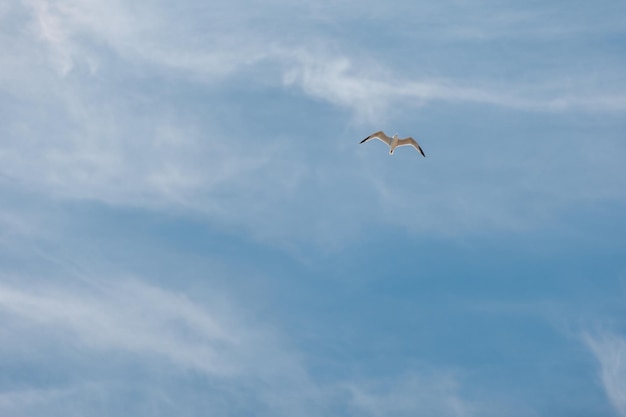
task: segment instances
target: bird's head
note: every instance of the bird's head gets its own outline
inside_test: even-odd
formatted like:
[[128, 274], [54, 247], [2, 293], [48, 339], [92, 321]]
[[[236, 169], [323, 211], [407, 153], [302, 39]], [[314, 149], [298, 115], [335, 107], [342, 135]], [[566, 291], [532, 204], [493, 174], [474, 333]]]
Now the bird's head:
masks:
[[398, 137], [398, 133], [396, 133], [393, 135], [393, 139], [397, 139]]

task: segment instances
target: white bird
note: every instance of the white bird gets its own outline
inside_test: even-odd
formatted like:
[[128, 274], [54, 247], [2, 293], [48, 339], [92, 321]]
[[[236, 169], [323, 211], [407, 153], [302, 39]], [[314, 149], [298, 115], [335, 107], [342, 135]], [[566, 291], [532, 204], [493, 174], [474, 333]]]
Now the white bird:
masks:
[[390, 148], [389, 154], [392, 155], [394, 151], [397, 147], [404, 146], [412, 146], [416, 149], [425, 157], [425, 154], [420, 146], [412, 137], [408, 137], [403, 139], [398, 139], [398, 133], [394, 134], [393, 137], [388, 137], [383, 131], [379, 131], [367, 137], [360, 142], [361, 144], [366, 142], [372, 139], [378, 139], [387, 144]]

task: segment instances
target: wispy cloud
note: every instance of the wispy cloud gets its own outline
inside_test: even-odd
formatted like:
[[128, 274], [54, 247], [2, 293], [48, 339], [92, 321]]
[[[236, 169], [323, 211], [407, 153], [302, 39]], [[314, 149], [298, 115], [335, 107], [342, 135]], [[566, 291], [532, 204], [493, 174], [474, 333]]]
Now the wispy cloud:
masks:
[[[124, 59], [133, 62], [139, 61], [153, 66], [185, 71], [199, 82], [208, 82], [215, 77], [222, 77], [247, 67], [276, 63], [287, 85], [293, 85], [295, 81], [308, 94], [354, 110], [359, 114], [369, 114], [375, 110], [385, 109], [393, 100], [410, 101], [416, 100], [418, 106], [433, 101], [470, 102], [537, 111], [624, 111], [626, 107], [626, 93], [618, 91], [592, 93], [569, 90], [561, 91], [537, 91], [537, 83], [493, 86], [487, 79], [478, 83], [442, 77], [438, 79], [409, 75], [382, 64], [379, 60], [360, 51], [355, 55], [321, 50], [314, 45], [327, 45], [323, 38], [316, 37], [313, 42], [284, 42], [270, 34], [248, 32], [244, 26], [256, 16], [236, 13], [241, 24], [237, 31], [229, 31], [225, 34], [223, 21], [216, 19], [204, 9], [199, 9], [210, 22], [200, 35], [201, 42], [188, 42], [189, 35], [184, 28], [173, 29], [168, 23], [170, 13], [164, 8], [134, 9], [118, 2], [86, 2], [75, 0], [52, 4], [46, 0], [33, 0], [29, 2], [34, 10], [34, 25], [38, 35], [60, 54], [62, 73], [67, 73], [75, 60], [84, 58], [94, 68], [98, 67], [96, 54], [92, 49], [95, 43], [101, 43], [111, 48]], [[219, 15], [234, 16], [235, 10], [223, 5], [216, 9]], [[175, 10], [188, 19], [194, 8]], [[361, 60], [357, 71], [352, 63], [355, 59]], [[558, 85], [561, 79], [554, 79], [551, 84]], [[537, 94], [529, 95], [525, 92], [534, 90]]]
[[[437, 233], [464, 230], [518, 229], [542, 222], [541, 214], [590, 197], [623, 200], [620, 162], [624, 149], [617, 142], [603, 141], [583, 155], [582, 147], [565, 145], [558, 149], [543, 139], [528, 139], [539, 151], [525, 163], [491, 143], [481, 153], [459, 139], [445, 138], [447, 163], [473, 172], [459, 175], [441, 164], [429, 178], [419, 178], [419, 191], [403, 180], [414, 174], [371, 162], [365, 154], [335, 156], [364, 133], [409, 114], [423, 112], [442, 103], [529, 112], [555, 114], [572, 112], [589, 114], [620, 113], [626, 109], [626, 94], [618, 88], [594, 88], [593, 80], [563, 82], [546, 74], [540, 81], [495, 80], [475, 74], [466, 78], [422, 71], [417, 61], [401, 66], [379, 58], [375, 50], [335, 42], [325, 31], [354, 19], [350, 5], [306, 4], [296, 6], [313, 13], [311, 22], [298, 24], [248, 6], [249, 2], [217, 3], [211, 7], [193, 2], [178, 6], [163, 2], [132, 6], [122, 2], [30, 0], [14, 4], [12, 13], [20, 14], [19, 30], [0, 29], [1, 63], [0, 86], [4, 92], [0, 153], [0, 169], [6, 184], [54, 198], [99, 201], [108, 204], [197, 213], [212, 223], [242, 230], [254, 238], [285, 242], [341, 240], [358, 233], [366, 222]], [[297, 99], [340, 109], [345, 132], [324, 135], [301, 128], [296, 132], [287, 128], [290, 109], [277, 109], [255, 124], [250, 120], [275, 97], [296, 93]], [[414, 7], [397, 5], [408, 14], [439, 21], [443, 8], [421, 4]], [[357, 16], [372, 25], [396, 15], [386, 8], [375, 13], [360, 11]], [[442, 155], [443, 133], [423, 132], [436, 142], [426, 147]], [[527, 192], [545, 196], [540, 208], [530, 200], [518, 205], [519, 196]], [[357, 199], [332, 206], [346, 188], [360, 192]], [[480, 26], [480, 11], [472, 9], [467, 24]], [[594, 165], [582, 179], [574, 165], [586, 163]], [[416, 217], [379, 216], [404, 210], [416, 213]], [[287, 7], [287, 2], [277, 1], [267, 5], [272, 11]], [[255, 92], [244, 101], [236, 95], [243, 89]], [[305, 200], [327, 204], [310, 210]], [[504, 175], [513, 178], [505, 188], [498, 179]], [[548, 172], [551, 179], [539, 178], [537, 172]], [[481, 160], [483, 172], [471, 171]], [[523, 139], [514, 135], [502, 143]], [[367, 201], [367, 209], [356, 201]], [[431, 218], [427, 225], [419, 218]]]
[[[59, 382], [0, 392], [0, 410], [18, 415], [62, 415], [72, 410], [78, 413], [98, 413], [104, 399], [126, 392], [124, 377], [130, 367], [144, 369], [143, 373], [165, 374], [187, 386], [185, 393], [158, 378], [144, 381], [140, 399], [130, 402], [129, 406], [136, 407], [142, 402], [156, 410], [167, 410], [170, 404], [180, 404], [180, 415], [193, 415], [193, 409], [183, 401], [201, 390], [202, 397], [215, 399], [208, 408], [215, 415], [237, 415], [237, 410], [252, 407], [257, 415], [310, 416], [335, 410], [349, 410], [371, 416], [394, 415], [432, 415], [457, 416], [492, 415], [493, 407], [473, 405], [463, 397], [463, 389], [453, 376], [430, 372], [421, 377], [411, 371], [379, 381], [352, 379], [317, 383], [306, 365], [306, 358], [289, 344], [272, 326], [239, 311], [217, 294], [199, 303], [183, 294], [155, 286], [134, 278], [68, 281], [39, 281], [36, 286], [13, 283], [5, 276], [0, 285], [0, 316], [4, 324], [2, 354], [6, 360], [18, 355], [37, 361], [42, 360], [40, 372], [53, 365], [56, 355], [70, 365]], [[192, 384], [187, 380], [194, 374], [203, 375], [201, 380]], [[104, 372], [99, 364], [103, 361], [109, 364]], [[221, 397], [228, 400], [228, 405], [216, 400]], [[73, 352], [70, 358], [62, 352]], [[162, 390], [169, 390], [163, 399]], [[60, 382], [68, 379], [73, 383]]]
[[[71, 331], [75, 336], [76, 340], [94, 349], [119, 349], [134, 353], [152, 352], [191, 368], [196, 368], [211, 374], [232, 373], [237, 363], [225, 360], [238, 341], [208, 315], [183, 297], [176, 297], [152, 287], [134, 282], [126, 282], [118, 285], [101, 285], [96, 293], [72, 293], [66, 290], [41, 290], [28, 293], [6, 287], [0, 288], [0, 305], [5, 312], [38, 325]], [[184, 341], [189, 335], [189, 329], [193, 329], [193, 336], [198, 342]]]
[[[140, 236], [102, 237], [82, 229], [107, 229], [101, 217], [166, 213], [167, 220], [235, 234], [237, 242], [256, 239], [255, 246], [314, 247], [313, 257], [359, 238], [378, 239], [375, 230], [389, 226], [405, 232], [440, 235], [526, 230], [560, 221], [577, 226], [560, 215], [583, 204], [625, 203], [626, 195], [622, 114], [626, 111], [621, 45], [608, 38], [623, 34], [623, 3], [605, 0], [588, 15], [560, 1], [529, 10], [514, 1], [377, 2], [318, 0], [295, 3], [290, 0], [185, 1], [19, 0], [0, 3], [0, 277], [0, 414], [15, 416], [211, 415], [308, 416], [330, 415], [467, 417], [511, 415], [496, 393], [480, 394], [481, 380], [451, 370], [411, 367], [381, 376], [347, 372], [340, 376], [318, 370], [302, 341], [237, 297], [236, 280], [218, 279], [235, 294], [217, 292], [210, 279], [188, 284], [174, 274], [111, 273], [120, 258], [98, 252], [124, 252], [124, 262], [144, 265], [169, 256], [176, 245], [162, 229]], [[624, 338], [616, 333], [584, 338], [601, 365], [601, 379], [616, 412], [625, 415]], [[426, 160], [406, 152], [389, 159], [382, 143], [358, 147], [358, 140], [381, 127], [417, 136], [426, 150]], [[85, 251], [97, 259], [89, 273], [77, 272], [45, 252], [51, 246], [80, 263]], [[221, 272], [184, 261], [171, 269], [197, 268], [207, 276]], [[167, 248], [158, 254], [149, 247], [157, 234]], [[534, 409], [516, 408], [519, 415], [536, 416]], [[72, 218], [77, 210], [90, 220]]]
[[600, 365], [600, 375], [603, 386], [607, 396], [616, 411], [622, 416], [626, 416], [626, 340], [622, 335], [611, 333], [604, 333], [592, 335], [588, 333], [584, 335], [584, 340], [596, 358]]
[[[40, 284], [37, 289], [28, 289], [3, 284], [0, 288], [0, 310], [8, 343], [3, 345], [3, 357], [15, 355], [27, 344], [38, 344], [40, 337], [45, 337], [45, 349], [37, 350], [36, 355], [45, 355], [49, 361], [58, 349], [75, 351], [76, 369], [66, 372], [75, 379], [90, 381], [90, 365], [80, 364], [84, 358], [125, 358], [127, 362], [150, 369], [157, 367], [176, 373], [199, 373], [226, 388], [211, 388], [225, 394], [231, 389], [238, 391], [252, 390], [252, 396], [280, 415], [295, 415], [288, 412], [289, 407], [296, 407], [297, 415], [307, 415], [305, 404], [291, 404], [289, 400], [272, 400], [277, 392], [287, 393], [293, 389], [303, 391], [299, 396], [301, 402], [306, 402], [306, 397], [315, 393], [304, 371], [292, 353], [285, 350], [263, 323], [247, 324], [214, 293], [214, 301], [200, 305], [180, 293], [174, 293], [134, 279], [91, 281], [77, 285], [66, 282], [62, 285]], [[4, 392], [0, 405], [5, 410], [24, 410], [41, 403], [53, 403], [56, 410], [68, 410], [57, 399], [78, 394], [86, 398], [74, 405], [80, 408], [87, 406], [97, 392], [110, 393], [118, 388], [96, 378], [90, 383], [97, 391], [60, 384], [47, 390]], [[222, 409], [222, 415], [230, 415], [231, 411]]]
[[[358, 66], [348, 57], [337, 57], [305, 51], [294, 51], [292, 55], [297, 65], [285, 74], [284, 81], [287, 85], [299, 85], [306, 93], [334, 104], [354, 110], [363, 120], [368, 120], [387, 110], [393, 103], [417, 108], [435, 102], [466, 103], [474, 103], [521, 110], [545, 112], [578, 111], [593, 112], [622, 112], [626, 110], [626, 94], [618, 92], [595, 94], [577, 94], [571, 91], [559, 92], [537, 91], [537, 85], [516, 84], [495, 86], [486, 81], [480, 82], [473, 86], [454, 79], [405, 78], [373, 60], [360, 62]], [[526, 92], [535, 90], [535, 95], [530, 95]]]

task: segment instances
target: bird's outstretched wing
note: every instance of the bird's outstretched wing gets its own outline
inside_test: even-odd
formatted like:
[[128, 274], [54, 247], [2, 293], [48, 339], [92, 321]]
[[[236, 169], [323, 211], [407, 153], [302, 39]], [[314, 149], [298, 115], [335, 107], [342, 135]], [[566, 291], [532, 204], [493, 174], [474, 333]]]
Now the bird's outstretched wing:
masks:
[[398, 147], [403, 146], [412, 146], [415, 148], [425, 157], [425, 155], [422, 149], [418, 143], [411, 137], [407, 137], [409, 138], [402, 139], [398, 141]]
[[384, 142], [388, 145], [391, 146], [391, 138], [386, 135], [383, 131], [379, 131], [367, 137], [360, 142], [361, 144], [366, 142], [372, 139], [378, 139]]

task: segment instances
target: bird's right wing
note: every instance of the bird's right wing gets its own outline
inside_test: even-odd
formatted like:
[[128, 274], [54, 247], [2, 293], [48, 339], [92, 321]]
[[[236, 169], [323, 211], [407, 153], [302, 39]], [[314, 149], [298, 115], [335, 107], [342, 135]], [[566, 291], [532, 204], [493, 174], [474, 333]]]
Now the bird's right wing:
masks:
[[421, 155], [425, 157], [425, 153], [423, 151], [421, 147], [412, 137], [407, 137], [409, 138], [402, 139], [398, 141], [398, 146], [412, 146], [416, 149], [421, 153]]
[[360, 142], [361, 144], [366, 142], [372, 139], [378, 139], [384, 142], [388, 145], [391, 146], [391, 138], [386, 135], [383, 131], [379, 131], [367, 137]]

